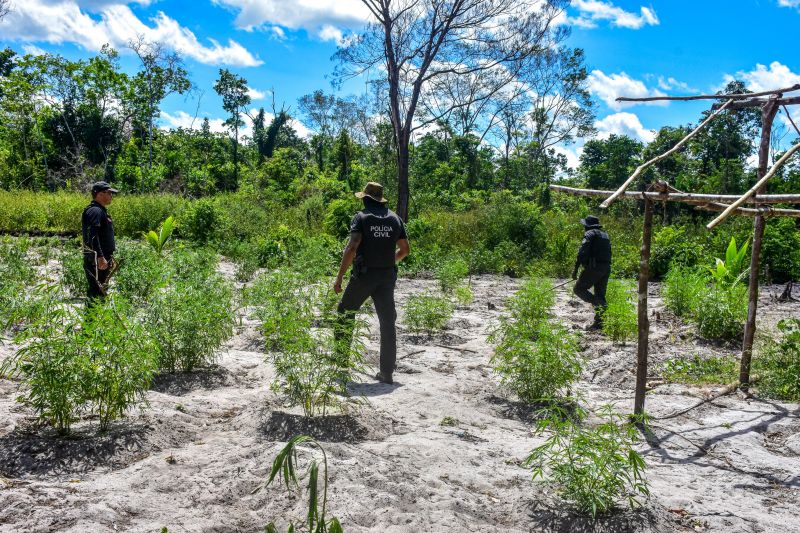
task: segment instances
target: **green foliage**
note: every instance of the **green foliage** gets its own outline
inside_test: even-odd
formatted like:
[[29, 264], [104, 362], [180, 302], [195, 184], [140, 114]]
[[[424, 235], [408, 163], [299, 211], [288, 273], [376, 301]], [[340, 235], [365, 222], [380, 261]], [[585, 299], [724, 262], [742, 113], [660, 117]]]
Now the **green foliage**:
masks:
[[711, 339], [730, 340], [740, 338], [743, 332], [745, 320], [747, 316], [748, 294], [747, 286], [736, 283], [732, 285], [713, 284], [708, 288], [699, 300], [694, 318], [699, 332], [703, 337]]
[[734, 284], [741, 280], [746, 273], [745, 262], [749, 241], [745, 242], [741, 248], [737, 248], [736, 242], [734, 237], [732, 237], [726, 250], [725, 259], [715, 258], [715, 266], [709, 269], [714, 279], [717, 284]]
[[61, 271], [60, 282], [71, 296], [85, 296], [87, 289], [87, 281], [83, 266], [83, 255], [81, 250], [70, 246], [68, 249], [62, 252], [60, 260], [61, 266]]
[[232, 289], [229, 282], [217, 275], [183, 281], [177, 281], [154, 294], [148, 308], [145, 322], [150, 333], [158, 343], [158, 366], [161, 371], [173, 372], [178, 371], [190, 371], [210, 365], [215, 359], [216, 352], [224, 342], [232, 336], [236, 319]]
[[[333, 517], [328, 520], [327, 515], [328, 470], [327, 455], [321, 445], [314, 439], [305, 435], [298, 435], [289, 440], [273, 461], [272, 468], [266, 486], [270, 485], [275, 479], [282, 480], [288, 490], [292, 489], [292, 484], [299, 489], [299, 482], [297, 473], [298, 457], [298, 446], [302, 444], [310, 444], [318, 449], [322, 454], [322, 495], [319, 490], [319, 465], [316, 459], [312, 459], [306, 472], [308, 479], [308, 510], [305, 521], [305, 525], [309, 533], [344, 533], [338, 518]], [[266, 526], [265, 533], [277, 533], [277, 527], [271, 522]], [[295, 527], [291, 522], [287, 533], [294, 533]]]
[[661, 372], [662, 378], [669, 382], [695, 384], [729, 384], [738, 377], [738, 360], [730, 356], [702, 357], [696, 354], [689, 358], [682, 357], [667, 360], [663, 365]]
[[450, 296], [461, 284], [464, 278], [468, 277], [469, 269], [467, 262], [463, 259], [459, 258], [455, 258], [443, 262], [435, 271], [435, 276], [443, 293]]
[[53, 426], [61, 433], [68, 433], [73, 423], [86, 413], [98, 415], [100, 430], [106, 430], [112, 421], [123, 416], [129, 408], [145, 401], [145, 394], [156, 367], [156, 346], [152, 338], [140, 323], [130, 319], [126, 307], [119, 302], [110, 301], [103, 304], [98, 304], [81, 313], [62, 305], [52, 305], [46, 308], [38, 320], [22, 331], [14, 339], [19, 348], [15, 354], [4, 362], [0, 374], [19, 378], [22, 391], [19, 400], [32, 409], [40, 420]]
[[456, 288], [454, 292], [454, 298], [457, 303], [462, 306], [467, 306], [471, 304], [474, 298], [473, 291], [469, 285], [464, 285]]
[[691, 238], [684, 227], [664, 226], [654, 234], [652, 251], [649, 264], [651, 277], [660, 278], [676, 267], [692, 267], [698, 264], [703, 254], [703, 247]]
[[767, 223], [762, 243], [762, 261], [764, 270], [768, 273], [768, 281], [782, 283], [787, 281], [800, 279], [800, 234], [793, 219], [782, 218], [777, 220], [771, 220]]
[[258, 276], [247, 294], [248, 303], [254, 307], [254, 314], [260, 322], [269, 360], [274, 365], [277, 376], [271, 387], [284, 395], [289, 404], [301, 406], [306, 416], [325, 415], [329, 407], [340, 403], [340, 395], [347, 395], [346, 383], [352, 380], [354, 373], [362, 369], [364, 348], [362, 340], [366, 323], [355, 318], [342, 328], [353, 327], [353, 342], [347, 343], [348, 336], [336, 337], [335, 295], [329, 288], [330, 283], [310, 280], [291, 270], [279, 270]]
[[199, 243], [204, 244], [214, 239], [217, 233], [220, 220], [220, 215], [212, 199], [200, 199], [189, 206], [181, 219], [180, 228], [181, 234], [187, 238]]
[[120, 241], [116, 256], [123, 264], [114, 276], [113, 281], [116, 292], [133, 302], [138, 304], [146, 302], [150, 299], [154, 292], [166, 282], [166, 266], [163, 259], [159, 257], [154, 249], [140, 242], [132, 241]]
[[549, 320], [550, 310], [555, 300], [552, 284], [543, 278], [529, 278], [508, 302], [508, 314], [501, 319], [501, 324], [489, 339], [497, 345], [492, 360], [494, 371], [500, 375], [501, 383], [524, 401], [530, 403], [552, 399], [568, 390], [580, 375], [582, 367], [577, 338], [565, 327]]
[[790, 318], [779, 321], [778, 326], [780, 338], [771, 338], [767, 339], [758, 357], [754, 358], [754, 371], [759, 377], [757, 384], [759, 392], [766, 396], [792, 402], [800, 401], [800, 321], [796, 318]]
[[358, 202], [354, 199], [338, 199], [334, 200], [327, 206], [323, 226], [327, 233], [339, 239], [344, 239], [350, 234], [350, 224], [353, 216], [359, 208]]
[[633, 295], [633, 284], [613, 280], [608, 283], [606, 298], [608, 306], [602, 313], [602, 328], [604, 333], [614, 341], [624, 341], [637, 336], [637, 315]]
[[667, 273], [662, 290], [662, 294], [666, 307], [679, 317], [693, 317], [700, 305], [700, 300], [707, 291], [707, 276], [696, 268], [680, 266], [675, 266]]
[[[552, 275], [559, 278], [567, 278], [571, 273], [575, 263], [575, 255], [580, 243], [571, 238], [570, 234], [564, 233], [558, 233], [548, 240], [547, 256], [552, 265]], [[564, 228], [558, 228], [560, 231]]]
[[169, 215], [162, 223], [157, 234], [153, 229], [144, 234], [146, 242], [151, 246], [156, 253], [160, 256], [164, 248], [164, 246], [171, 236], [174, 229], [174, 218]]
[[445, 297], [435, 295], [427, 293], [410, 295], [406, 301], [404, 323], [409, 330], [415, 332], [423, 332], [431, 334], [442, 329], [451, 318], [454, 310], [451, 302]]
[[622, 416], [614, 412], [610, 405], [604, 405], [599, 414], [602, 422], [593, 427], [576, 422], [562, 414], [543, 419], [539, 422], [535, 434], [540, 435], [550, 432], [549, 438], [530, 453], [524, 465], [532, 469], [534, 479], [548, 480], [556, 486], [564, 500], [574, 503], [579, 511], [594, 517], [612, 510], [620, 500], [626, 499], [631, 507], [637, 506], [640, 497], [649, 497], [649, 488], [644, 474], [646, 467], [644, 460], [634, 447], [638, 441], [637, 428]]

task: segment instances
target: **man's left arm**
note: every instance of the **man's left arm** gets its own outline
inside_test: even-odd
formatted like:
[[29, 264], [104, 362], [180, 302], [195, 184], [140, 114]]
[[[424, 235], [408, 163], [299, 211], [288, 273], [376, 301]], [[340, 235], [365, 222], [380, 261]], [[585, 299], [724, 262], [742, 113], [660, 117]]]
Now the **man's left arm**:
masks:
[[347, 245], [344, 250], [339, 269], [333, 288], [335, 293], [339, 295], [342, 291], [342, 286], [343, 278], [348, 269], [352, 265], [357, 251], [362, 239], [362, 233], [352, 232]]

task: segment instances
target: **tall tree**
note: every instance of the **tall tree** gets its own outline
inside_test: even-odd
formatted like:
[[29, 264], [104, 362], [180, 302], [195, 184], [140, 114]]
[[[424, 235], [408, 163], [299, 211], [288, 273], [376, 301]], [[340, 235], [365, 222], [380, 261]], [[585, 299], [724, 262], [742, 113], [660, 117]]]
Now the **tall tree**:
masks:
[[[416, 120], [420, 99], [431, 84], [445, 76], [474, 76], [482, 72], [495, 74], [493, 83], [498, 89], [513, 82], [534, 57], [566, 37], [566, 29], [553, 23], [566, 4], [565, 0], [390, 0], [362, 0], [374, 19], [363, 34], [346, 42], [337, 54], [342, 69], [337, 71], [337, 79], [341, 81], [379, 66], [384, 70], [389, 99], [389, 113], [397, 144], [398, 188], [397, 213], [407, 220], [409, 197], [409, 148], [412, 132], [425, 125]], [[493, 94], [491, 87], [480, 94]], [[435, 122], [442, 117], [430, 117], [428, 121]]]
[[181, 56], [175, 52], [167, 52], [162, 43], [146, 41], [143, 35], [129, 41], [128, 46], [139, 58], [141, 65], [141, 69], [134, 78], [134, 82], [131, 86], [131, 100], [135, 102], [138, 118], [146, 127], [146, 132], [148, 144], [148, 171], [152, 169], [153, 157], [153, 145], [154, 123], [160, 114], [160, 103], [168, 96], [173, 93], [183, 94], [191, 88], [191, 83], [185, 70]]
[[0, 20], [2, 20], [10, 11], [11, 6], [10, 1], [11, 0], [0, 0]]
[[586, 180], [588, 188], [607, 189], [616, 189], [633, 172], [640, 158], [643, 146], [639, 141], [623, 135], [612, 134], [606, 139], [591, 140], [586, 143], [580, 158], [580, 172]]
[[225, 124], [230, 128], [234, 135], [233, 142], [233, 156], [234, 174], [233, 183], [227, 183], [223, 188], [229, 190], [235, 190], [238, 184], [238, 162], [239, 128], [245, 125], [241, 117], [247, 106], [252, 102], [248, 93], [247, 80], [240, 76], [234, 74], [226, 69], [220, 69], [219, 77], [214, 86], [214, 90], [223, 98], [223, 107], [230, 115]]

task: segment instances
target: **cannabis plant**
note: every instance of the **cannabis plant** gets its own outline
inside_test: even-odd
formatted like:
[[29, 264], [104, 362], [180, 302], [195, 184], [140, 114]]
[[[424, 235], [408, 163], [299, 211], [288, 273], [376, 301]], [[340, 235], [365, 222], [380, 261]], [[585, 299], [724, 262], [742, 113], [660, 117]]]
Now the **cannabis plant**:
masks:
[[796, 318], [782, 319], [778, 324], [779, 338], [772, 338], [766, 339], [758, 357], [754, 359], [754, 370], [759, 377], [758, 386], [759, 392], [767, 396], [793, 402], [800, 400], [800, 321]]
[[553, 416], [542, 420], [537, 424], [536, 435], [551, 434], [545, 443], [532, 450], [524, 464], [533, 470], [533, 478], [550, 481], [557, 487], [563, 499], [576, 505], [578, 510], [593, 517], [609, 511], [622, 499], [626, 499], [632, 508], [639, 503], [639, 497], [649, 497], [648, 484], [644, 474], [647, 465], [634, 447], [638, 441], [638, 432], [633, 424], [613, 411], [612, 406], [604, 405], [600, 413], [601, 423], [593, 427], [564, 416]]
[[148, 302], [157, 289], [167, 284], [167, 267], [163, 259], [154, 251], [138, 242], [123, 240], [119, 244], [117, 255], [124, 262], [113, 278], [115, 290], [118, 294], [136, 304], [142, 304]]
[[701, 299], [705, 293], [708, 281], [707, 276], [697, 269], [691, 267], [675, 266], [666, 275], [662, 291], [665, 306], [677, 316], [682, 317], [693, 317], [696, 313]]
[[404, 323], [409, 330], [413, 332], [423, 332], [431, 334], [442, 329], [452, 317], [454, 310], [453, 305], [448, 298], [431, 294], [416, 294], [410, 296], [406, 303], [405, 310]]
[[508, 306], [511, 316], [514, 321], [529, 325], [532, 327], [548, 319], [551, 310], [555, 302], [555, 294], [552, 283], [544, 278], [535, 277], [526, 279], [522, 286], [508, 302]]
[[[319, 491], [320, 479], [319, 464], [316, 459], [312, 459], [306, 473], [308, 480], [308, 510], [305, 521], [305, 528], [310, 533], [343, 533], [342, 525], [336, 517], [327, 518], [328, 467], [327, 456], [323, 447], [314, 439], [305, 435], [299, 435], [292, 438], [280, 452], [273, 462], [267, 486], [271, 484], [276, 478], [284, 482], [287, 489], [291, 491], [292, 485], [299, 488], [299, 482], [297, 473], [298, 465], [298, 447], [302, 444], [310, 444], [318, 449], [322, 454], [322, 491], [321, 496]], [[266, 527], [266, 533], [277, 533], [277, 527], [271, 521]], [[291, 522], [287, 533], [293, 533], [296, 527]]]
[[81, 250], [70, 248], [60, 256], [61, 271], [60, 281], [67, 293], [73, 296], [82, 296], [86, 294], [87, 286], [87, 281], [83, 266], [83, 259]]
[[637, 333], [637, 317], [635, 305], [632, 298], [633, 288], [631, 284], [614, 280], [609, 283], [606, 297], [608, 306], [602, 312], [602, 329], [605, 334], [615, 341], [623, 341], [635, 337]]
[[748, 294], [747, 287], [739, 282], [731, 285], [723, 283], [714, 283], [704, 292], [699, 300], [696, 313], [694, 318], [701, 336], [709, 339], [730, 340], [740, 338], [744, 329], [744, 324], [747, 316]]
[[441, 291], [447, 295], [452, 294], [462, 283], [469, 273], [469, 268], [467, 262], [462, 259], [452, 259], [442, 263], [435, 271], [435, 276], [440, 286]]

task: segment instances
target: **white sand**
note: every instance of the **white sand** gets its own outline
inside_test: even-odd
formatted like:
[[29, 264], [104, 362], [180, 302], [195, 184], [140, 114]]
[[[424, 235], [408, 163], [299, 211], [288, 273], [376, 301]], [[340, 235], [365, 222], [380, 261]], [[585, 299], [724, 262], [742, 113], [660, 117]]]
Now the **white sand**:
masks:
[[[266, 478], [271, 462], [288, 437], [301, 430], [317, 432], [328, 453], [330, 472], [329, 515], [338, 517], [347, 532], [578, 531], [800, 531], [800, 426], [798, 405], [729, 395], [672, 420], [655, 421], [655, 441], [640, 445], [647, 461], [652, 495], [644, 510], [617, 512], [593, 525], [577, 516], [544, 485], [534, 481], [520, 463], [539, 440], [532, 437], [533, 413], [499, 388], [488, 363], [491, 353], [486, 337], [502, 311], [502, 303], [518, 282], [484, 275], [474, 280], [475, 303], [457, 311], [446, 331], [431, 338], [400, 332], [398, 369], [394, 386], [379, 384], [368, 376], [350, 388], [368, 401], [358, 410], [309, 425], [268, 389], [274, 371], [264, 361], [254, 323], [248, 321], [220, 357], [218, 370], [160, 379], [148, 394], [150, 409], [133, 413], [102, 437], [87, 422], [77, 426], [75, 439], [53, 439], [30, 429], [30, 412], [14, 403], [15, 383], [0, 380], [0, 473], [9, 480], [0, 482], [0, 531], [50, 532], [161, 531], [257, 531], [274, 518], [284, 531], [288, 518], [302, 519], [306, 495], [273, 486], [251, 494]], [[612, 401], [622, 413], [631, 409], [636, 344], [616, 345], [595, 333], [585, 335], [582, 344], [588, 362], [578, 389], [590, 410]], [[653, 285], [652, 362], [679, 355], [736, 353], [734, 349], [695, 342], [689, 330], [663, 314]], [[655, 417], [692, 405], [713, 389], [661, 384], [648, 395], [647, 410]], [[760, 324], [766, 328], [783, 316], [799, 316], [800, 304], [773, 302], [778, 286], [763, 291]], [[591, 311], [560, 288], [556, 312], [563, 321], [581, 328], [591, 321]], [[398, 292], [399, 308], [409, 294], [435, 285], [427, 280], [400, 280]], [[369, 358], [377, 362], [377, 322], [372, 318]], [[444, 417], [456, 418], [457, 426], [441, 426]], [[0, 347], [0, 358], [9, 354], [10, 347]]]

